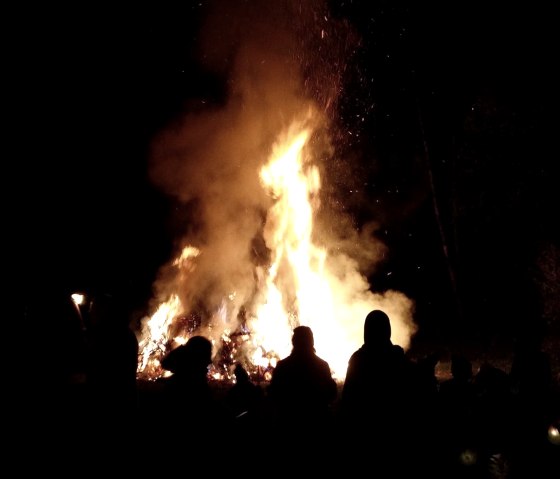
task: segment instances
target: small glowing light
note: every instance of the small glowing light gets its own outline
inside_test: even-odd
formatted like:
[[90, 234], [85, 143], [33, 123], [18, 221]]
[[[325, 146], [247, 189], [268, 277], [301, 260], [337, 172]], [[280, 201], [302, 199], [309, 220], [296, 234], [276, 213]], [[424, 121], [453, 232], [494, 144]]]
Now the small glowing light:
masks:
[[548, 439], [550, 443], [557, 446], [560, 445], [560, 433], [558, 428], [554, 425], [550, 425], [548, 429]]
[[471, 449], [467, 449], [463, 451], [462, 451], [459, 457], [460, 463], [467, 466], [471, 466], [474, 465], [477, 461], [477, 456], [476, 452]]
[[75, 293], [71, 295], [71, 297], [74, 303], [78, 306], [84, 304], [85, 297], [83, 294], [77, 293]]

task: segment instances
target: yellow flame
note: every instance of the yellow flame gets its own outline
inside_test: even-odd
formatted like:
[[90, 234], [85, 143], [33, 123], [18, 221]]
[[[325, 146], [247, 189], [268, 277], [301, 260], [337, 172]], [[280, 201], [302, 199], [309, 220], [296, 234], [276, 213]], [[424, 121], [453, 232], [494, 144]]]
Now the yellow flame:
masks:
[[180, 255], [173, 261], [173, 265], [180, 267], [190, 267], [192, 264], [192, 258], [196, 257], [200, 254], [200, 250], [193, 246], [188, 245], [184, 247]]
[[160, 304], [156, 311], [145, 324], [145, 338], [139, 342], [139, 348], [141, 352], [141, 357], [138, 368], [139, 373], [144, 373], [149, 376], [155, 375], [159, 376], [162, 372], [160, 360], [166, 352], [166, 345], [169, 338], [168, 335], [170, 326], [181, 310], [181, 304], [178, 296], [174, 293], [167, 302]]
[[[318, 168], [307, 161], [303, 150], [312, 132], [304, 128], [285, 144], [276, 145], [269, 163], [261, 170], [261, 180], [276, 201], [269, 211], [264, 239], [273, 254], [266, 281], [266, 301], [257, 309], [256, 320], [251, 322], [250, 327], [265, 350], [273, 350], [283, 357], [290, 353], [292, 328], [300, 324], [310, 326], [314, 332], [316, 349], [330, 364], [336, 377], [343, 377], [349, 355], [356, 346], [355, 342], [347, 346], [343, 343], [345, 334], [341, 327], [335, 320], [334, 313], [333, 296], [325, 269], [326, 251], [312, 243], [314, 212], [312, 204], [321, 184]], [[279, 287], [286, 282], [286, 274], [290, 288], [280, 291]]]
[[[357, 264], [351, 259], [339, 253], [334, 261], [326, 248], [314, 243], [314, 222], [319, 203], [321, 179], [318, 167], [312, 161], [309, 140], [313, 132], [310, 127], [295, 122], [283, 138], [274, 145], [269, 160], [260, 172], [261, 183], [274, 202], [267, 213], [263, 237], [271, 254], [268, 266], [255, 266], [256, 288], [258, 292], [244, 318], [247, 329], [237, 336], [247, 361], [263, 370], [264, 378], [270, 378], [270, 368], [274, 368], [278, 359], [290, 353], [293, 327], [306, 324], [313, 330], [317, 354], [328, 361], [336, 379], [344, 379], [349, 356], [363, 343], [363, 321], [367, 313], [375, 308], [384, 309], [391, 319], [393, 327], [393, 340], [405, 348], [414, 328], [409, 322], [412, 302], [399, 293], [381, 296], [370, 293], [368, 281], [358, 272]], [[178, 295], [173, 294], [166, 302], [162, 303], [144, 326], [139, 372], [150, 378], [162, 374], [159, 360], [169, 347], [169, 327], [184, 310]], [[241, 349], [236, 349], [230, 335], [235, 331], [225, 327], [229, 320], [225, 300], [232, 301], [239, 298], [234, 290], [224, 297], [221, 307], [211, 315], [217, 329], [212, 339], [233, 348], [228, 357], [233, 360]], [[193, 270], [200, 251], [195, 247], [187, 246], [173, 263], [183, 275]], [[210, 373], [215, 379], [230, 377], [228, 372], [217, 371]], [[183, 344], [189, 337], [182, 335], [174, 338], [175, 343]], [[334, 267], [335, 263], [344, 267]]]
[[79, 293], [73, 293], [71, 296], [72, 299], [75, 304], [75, 305], [80, 306], [80, 305], [84, 304], [85, 298], [85, 297], [83, 294]]

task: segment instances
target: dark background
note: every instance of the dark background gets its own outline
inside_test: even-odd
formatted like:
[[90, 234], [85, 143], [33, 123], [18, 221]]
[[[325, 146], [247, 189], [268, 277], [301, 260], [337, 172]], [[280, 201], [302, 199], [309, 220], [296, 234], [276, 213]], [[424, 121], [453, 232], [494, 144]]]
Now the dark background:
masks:
[[[339, 148], [366, 160], [363, 168], [366, 202], [355, 209], [356, 222], [376, 217], [391, 254], [371, 279], [377, 289], [396, 288], [415, 298], [421, 338], [462, 338], [488, 342], [499, 335], [517, 335], [522, 328], [555, 328], [558, 259], [555, 121], [555, 35], [550, 8], [536, 3], [514, 5], [510, 2], [331, 2], [332, 18], [347, 20], [363, 38], [362, 46], [348, 62], [340, 105], [340, 126], [362, 131], [360, 138]], [[149, 4], [126, 8], [39, 7], [9, 12], [9, 88], [5, 92], [14, 111], [10, 121], [16, 146], [6, 160], [5, 187], [16, 192], [5, 204], [13, 225], [8, 234], [15, 241], [16, 285], [24, 291], [54, 288], [109, 290], [126, 297], [133, 309], [146, 306], [157, 270], [171, 255], [173, 201], [152, 186], [147, 176], [149, 144], [154, 134], [181, 113], [189, 98], [221, 99], [225, 94], [227, 79], [205, 72], [197, 63], [194, 51], [206, 2], [186, 2], [177, 7]]]

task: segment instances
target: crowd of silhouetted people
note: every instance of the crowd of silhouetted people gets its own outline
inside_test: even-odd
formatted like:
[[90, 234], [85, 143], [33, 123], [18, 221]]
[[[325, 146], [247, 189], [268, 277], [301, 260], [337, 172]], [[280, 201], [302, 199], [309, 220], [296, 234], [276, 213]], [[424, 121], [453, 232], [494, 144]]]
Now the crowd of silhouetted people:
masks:
[[328, 362], [316, 354], [312, 328], [300, 325], [293, 330], [291, 353], [277, 363], [269, 382], [255, 382], [241, 362], [233, 365], [234, 382], [217, 386], [208, 374], [213, 356], [212, 341], [198, 334], [166, 355], [160, 365], [171, 374], [159, 380], [158, 387], [147, 392], [140, 389], [137, 380], [138, 342], [118, 301], [104, 294], [91, 301], [86, 316], [71, 303], [61, 300], [51, 312], [60, 318], [53, 322], [41, 310], [27, 312], [35, 331], [31, 358], [35, 367], [28, 372], [26, 402], [29, 425], [16, 435], [22, 447], [49, 450], [50, 460], [77, 458], [82, 466], [96, 468], [109, 459], [128, 463], [140, 475], [158, 461], [166, 464], [167, 471], [187, 471], [189, 467], [206, 468], [209, 475], [236, 471], [251, 476], [275, 474], [325, 474], [345, 476], [463, 478], [526, 478], [549, 477], [558, 471], [560, 448], [558, 435], [560, 404], [557, 381], [552, 375], [548, 356], [542, 351], [538, 340], [529, 335], [518, 340], [509, 372], [485, 362], [474, 372], [472, 359], [457, 353], [451, 354], [451, 376], [444, 380], [436, 377], [436, 366], [442, 357], [435, 353], [414, 361], [391, 338], [391, 319], [381, 310], [371, 311], [364, 320], [363, 345], [350, 356], [344, 381], [335, 382]]

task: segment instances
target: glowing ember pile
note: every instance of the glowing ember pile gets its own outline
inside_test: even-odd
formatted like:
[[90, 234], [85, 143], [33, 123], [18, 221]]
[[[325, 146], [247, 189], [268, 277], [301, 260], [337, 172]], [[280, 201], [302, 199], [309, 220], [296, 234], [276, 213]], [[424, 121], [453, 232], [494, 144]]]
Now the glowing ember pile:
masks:
[[[204, 246], [187, 245], [167, 268], [161, 279], [160, 296], [164, 296], [152, 315], [144, 320], [140, 343], [139, 378], [155, 379], [165, 374], [159, 362], [167, 352], [185, 342], [194, 334], [204, 335], [213, 341], [215, 353], [211, 374], [215, 379], [230, 380], [232, 363], [241, 362], [253, 378], [267, 381], [278, 359], [290, 354], [292, 329], [299, 324], [310, 326], [314, 332], [317, 354], [329, 362], [336, 378], [343, 379], [350, 354], [362, 344], [363, 321], [368, 311], [377, 308], [383, 309], [391, 316], [394, 341], [406, 348], [414, 328], [411, 320], [412, 302], [399, 292], [389, 292], [382, 295], [372, 293], [365, 277], [359, 271], [358, 263], [339, 246], [341, 242], [324, 236], [319, 239], [314, 225], [320, 205], [321, 176], [313, 157], [312, 140], [316, 123], [315, 113], [309, 111], [303, 121], [296, 121], [280, 136], [269, 150], [268, 161], [259, 170], [260, 185], [270, 201], [259, 231], [260, 243], [250, 243], [247, 249], [253, 249], [252, 278], [249, 285], [240, 281], [240, 289], [231, 288], [215, 301], [215, 292], [208, 289], [197, 298], [188, 292], [200, 281], [199, 266], [205, 255]], [[212, 301], [200, 300], [210, 296]]]

